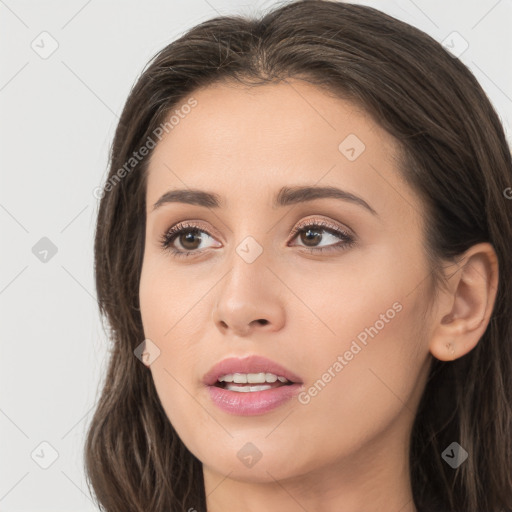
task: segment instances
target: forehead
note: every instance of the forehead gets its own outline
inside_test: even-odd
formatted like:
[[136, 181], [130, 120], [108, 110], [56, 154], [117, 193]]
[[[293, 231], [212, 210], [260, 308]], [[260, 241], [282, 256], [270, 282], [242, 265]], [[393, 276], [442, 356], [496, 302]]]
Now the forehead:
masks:
[[[153, 151], [148, 169], [147, 196], [148, 211], [166, 189], [198, 188], [213, 191], [226, 198], [226, 206], [233, 205], [237, 199], [242, 207], [247, 198], [268, 197], [281, 186], [312, 184], [337, 186], [364, 196], [374, 203], [376, 209], [382, 208], [386, 198], [383, 193], [405, 201], [419, 201], [401, 180], [397, 168], [397, 149], [394, 139], [364, 111], [348, 101], [336, 97], [306, 82], [294, 80], [277, 84], [252, 87], [218, 84], [197, 90], [175, 106], [173, 122]], [[183, 108], [184, 105], [196, 105], [190, 108]]]

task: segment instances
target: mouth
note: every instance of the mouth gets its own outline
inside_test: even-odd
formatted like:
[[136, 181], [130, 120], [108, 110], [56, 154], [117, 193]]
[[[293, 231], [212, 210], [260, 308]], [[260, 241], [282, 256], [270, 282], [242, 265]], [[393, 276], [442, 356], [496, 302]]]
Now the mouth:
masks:
[[272, 373], [251, 373], [247, 374], [243, 373], [236, 373], [221, 375], [213, 385], [221, 389], [224, 389], [235, 392], [251, 392], [264, 391], [294, 384], [294, 383], [283, 376]]
[[207, 387], [211, 401], [223, 411], [234, 415], [254, 415], [266, 413], [286, 403], [298, 394], [303, 384], [302, 379], [281, 365], [264, 357], [253, 355], [242, 359], [236, 358], [228, 358], [213, 366], [203, 378], [203, 383]]

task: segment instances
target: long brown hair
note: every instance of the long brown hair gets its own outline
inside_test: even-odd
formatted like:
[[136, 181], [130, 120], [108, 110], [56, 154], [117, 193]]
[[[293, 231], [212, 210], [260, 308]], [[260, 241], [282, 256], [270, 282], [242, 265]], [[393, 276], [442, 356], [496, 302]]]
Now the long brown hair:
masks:
[[[199, 24], [159, 52], [142, 73], [127, 99], [111, 148], [109, 176], [100, 200], [95, 238], [95, 276], [100, 315], [107, 320], [111, 346], [109, 364], [95, 413], [88, 430], [84, 449], [86, 474], [100, 508], [109, 512], [206, 511], [206, 503], [201, 462], [189, 452], [170, 423], [157, 396], [150, 371], [133, 354], [144, 339], [138, 295], [145, 236], [146, 173], [149, 156], [126, 167], [131, 157], [196, 88], [227, 80], [251, 85], [280, 82], [289, 78], [301, 78], [359, 106], [394, 137], [400, 150], [399, 172], [420, 195], [428, 213], [424, 245], [430, 261], [432, 289], [443, 285], [441, 260], [451, 261], [474, 244], [486, 241], [494, 245], [498, 258], [500, 277], [495, 306], [488, 327], [476, 347], [466, 355], [449, 363], [434, 359], [413, 427], [410, 443], [411, 479], [415, 504], [420, 511], [508, 512], [512, 510], [512, 203], [505, 191], [512, 187], [512, 160], [502, 125], [486, 94], [468, 68], [427, 34], [371, 7], [328, 1], [306, 0], [281, 4], [256, 20], [240, 16], [222, 16]], [[455, 440], [470, 454], [467, 460], [455, 470], [443, 461], [440, 454]]]

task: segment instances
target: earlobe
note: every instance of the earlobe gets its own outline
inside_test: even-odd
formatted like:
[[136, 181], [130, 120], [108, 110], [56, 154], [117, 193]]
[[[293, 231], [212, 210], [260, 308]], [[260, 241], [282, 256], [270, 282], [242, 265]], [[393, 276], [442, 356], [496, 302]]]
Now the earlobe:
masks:
[[453, 341], [450, 341], [446, 343], [446, 348], [447, 352], [446, 353], [450, 355], [446, 356], [453, 360], [454, 359], [456, 358], [455, 353], [455, 346]]
[[150, 357], [150, 353], [146, 351], [144, 351], [141, 356], [141, 359], [144, 365], [149, 368], [150, 365], [149, 361]]
[[452, 361], [468, 353], [477, 345], [487, 328], [495, 303], [498, 281], [498, 260], [493, 246], [488, 243], [481, 243], [473, 246], [465, 253], [458, 265], [458, 269], [449, 279], [448, 291], [442, 294], [442, 300], [447, 306], [438, 310], [438, 314], [433, 320], [435, 324], [429, 347], [431, 354], [436, 358], [443, 361]]

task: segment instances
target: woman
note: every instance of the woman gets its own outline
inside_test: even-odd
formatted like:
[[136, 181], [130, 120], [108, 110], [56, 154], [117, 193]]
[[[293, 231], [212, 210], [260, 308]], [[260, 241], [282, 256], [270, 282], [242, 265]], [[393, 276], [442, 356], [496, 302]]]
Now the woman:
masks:
[[101, 313], [108, 319], [113, 345], [109, 369], [85, 445], [86, 471], [99, 504], [107, 511], [150, 511], [312, 510], [324, 511], [512, 511], [512, 251], [511, 154], [496, 112], [471, 72], [428, 35], [371, 7], [307, 0], [283, 5], [259, 19], [220, 17], [200, 24], [162, 50], [144, 71], [127, 99], [113, 142], [109, 177], [102, 191], [95, 242], [96, 283]]

